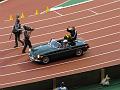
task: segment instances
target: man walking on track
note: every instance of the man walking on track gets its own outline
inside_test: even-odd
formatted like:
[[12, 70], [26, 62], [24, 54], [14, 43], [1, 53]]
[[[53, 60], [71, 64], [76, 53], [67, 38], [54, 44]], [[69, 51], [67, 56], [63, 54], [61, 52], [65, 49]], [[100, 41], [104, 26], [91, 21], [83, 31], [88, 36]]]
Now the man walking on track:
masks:
[[20, 34], [22, 34], [21, 26], [19, 18], [19, 14], [18, 16], [17, 14], [15, 24], [13, 28], [12, 33], [14, 33], [15, 37], [15, 44], [14, 48], [18, 47], [18, 41], [21, 42], [22, 45], [24, 45], [23, 41], [20, 40]]
[[22, 53], [27, 53], [25, 51], [27, 47], [28, 45], [30, 49], [31, 47], [32, 49], [31, 41], [29, 40], [31, 33], [31, 32], [34, 30], [29, 27], [25, 25], [23, 27], [25, 31], [24, 32], [24, 47], [22, 51]]
[[67, 32], [69, 32], [71, 36], [72, 40], [73, 41], [77, 39], [77, 32], [75, 28], [76, 27], [68, 27], [67, 30]]

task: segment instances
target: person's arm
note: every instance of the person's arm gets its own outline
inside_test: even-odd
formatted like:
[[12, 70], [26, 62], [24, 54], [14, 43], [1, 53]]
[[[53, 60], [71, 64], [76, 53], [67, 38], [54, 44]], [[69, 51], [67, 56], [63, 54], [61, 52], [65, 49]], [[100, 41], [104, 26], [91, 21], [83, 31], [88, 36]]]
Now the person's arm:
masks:
[[77, 32], [76, 30], [73, 38], [77, 38]]
[[67, 27], [67, 32], [71, 33], [71, 29], [70, 31]]
[[10, 40], [12, 36], [12, 31], [9, 38], [9, 40]]

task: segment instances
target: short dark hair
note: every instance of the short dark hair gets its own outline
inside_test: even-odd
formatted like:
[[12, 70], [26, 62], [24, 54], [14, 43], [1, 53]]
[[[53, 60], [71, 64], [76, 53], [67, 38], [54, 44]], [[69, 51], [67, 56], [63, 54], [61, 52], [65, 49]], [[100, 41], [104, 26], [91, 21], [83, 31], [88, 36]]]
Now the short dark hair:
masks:
[[32, 31], [35, 30], [30, 27], [25, 25], [24, 26], [23, 24], [23, 28], [28, 31]]

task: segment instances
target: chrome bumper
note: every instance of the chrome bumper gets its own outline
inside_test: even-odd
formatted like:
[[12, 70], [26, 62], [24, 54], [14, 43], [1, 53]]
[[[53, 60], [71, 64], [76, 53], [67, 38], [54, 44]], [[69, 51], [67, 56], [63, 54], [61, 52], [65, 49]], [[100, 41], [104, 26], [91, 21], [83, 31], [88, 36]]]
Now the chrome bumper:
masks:
[[30, 61], [31, 61], [41, 62], [42, 61], [34, 58], [35, 57], [30, 57], [29, 55]]

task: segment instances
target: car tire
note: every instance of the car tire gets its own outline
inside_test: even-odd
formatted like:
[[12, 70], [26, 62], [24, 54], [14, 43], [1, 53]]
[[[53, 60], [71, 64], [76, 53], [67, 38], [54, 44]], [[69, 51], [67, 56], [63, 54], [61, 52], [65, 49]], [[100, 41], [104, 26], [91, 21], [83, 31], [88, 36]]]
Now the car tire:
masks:
[[44, 64], [46, 64], [50, 62], [50, 59], [47, 57], [43, 57], [42, 62]]
[[80, 56], [83, 55], [83, 50], [81, 49], [77, 49], [76, 52], [76, 56]]

